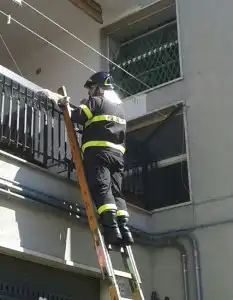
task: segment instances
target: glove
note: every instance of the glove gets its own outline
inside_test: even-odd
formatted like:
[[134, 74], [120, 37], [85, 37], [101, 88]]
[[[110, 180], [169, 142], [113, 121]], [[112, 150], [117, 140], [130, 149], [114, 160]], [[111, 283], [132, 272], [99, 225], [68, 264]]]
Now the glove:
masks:
[[[67, 105], [68, 112], [71, 119], [72, 110], [73, 112], [74, 108], [71, 108], [70, 104], [69, 106], [69, 102], [68, 102], [64, 104], [60, 104], [63, 105]], [[68, 98], [66, 97], [65, 97], [61, 99], [63, 101], [64, 98]]]
[[51, 91], [47, 89], [43, 89], [45, 90], [38, 91], [37, 94], [48, 98], [52, 100], [55, 104], [59, 106], [60, 105], [65, 105], [69, 104], [70, 97], [63, 96], [59, 94], [55, 93], [54, 93]]

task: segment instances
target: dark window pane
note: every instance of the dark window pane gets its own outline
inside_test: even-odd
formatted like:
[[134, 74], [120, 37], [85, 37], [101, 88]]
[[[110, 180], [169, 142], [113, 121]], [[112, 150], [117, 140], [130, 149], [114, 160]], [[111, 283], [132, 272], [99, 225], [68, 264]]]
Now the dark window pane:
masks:
[[130, 168], [135, 165], [139, 165], [148, 162], [157, 161], [180, 155], [186, 153], [186, 149], [184, 136], [183, 115], [181, 114], [172, 117], [159, 127], [158, 128], [159, 124], [155, 124], [141, 128], [137, 130], [128, 133], [126, 142], [127, 150], [125, 157], [126, 164], [126, 168]]
[[151, 210], [173, 205], [188, 202], [190, 198], [188, 188], [189, 187], [188, 180], [187, 161], [182, 163], [178, 163], [164, 168], [155, 169], [148, 173], [147, 180], [147, 187], [146, 189], [147, 193], [146, 197], [147, 199], [148, 209]]

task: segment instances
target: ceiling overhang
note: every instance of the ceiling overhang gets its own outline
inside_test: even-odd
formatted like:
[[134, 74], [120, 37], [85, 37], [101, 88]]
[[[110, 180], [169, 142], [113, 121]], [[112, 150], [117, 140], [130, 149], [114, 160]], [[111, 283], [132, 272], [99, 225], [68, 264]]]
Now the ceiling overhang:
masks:
[[95, 1], [93, 0], [67, 0], [82, 10], [88, 15], [92, 18], [97, 22], [101, 24], [103, 24], [102, 11], [101, 5]]

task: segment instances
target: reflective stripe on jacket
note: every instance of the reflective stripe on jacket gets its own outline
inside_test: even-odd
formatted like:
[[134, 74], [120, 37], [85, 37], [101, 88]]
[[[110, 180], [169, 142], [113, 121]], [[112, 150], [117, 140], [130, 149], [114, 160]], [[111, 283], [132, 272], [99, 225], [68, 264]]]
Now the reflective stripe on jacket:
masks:
[[72, 111], [71, 120], [79, 125], [83, 126], [82, 147], [83, 152], [89, 147], [106, 147], [119, 150], [123, 153], [125, 152], [126, 121], [123, 109], [121, 104], [117, 104], [103, 97], [93, 97], [88, 99], [83, 100], [77, 109]]

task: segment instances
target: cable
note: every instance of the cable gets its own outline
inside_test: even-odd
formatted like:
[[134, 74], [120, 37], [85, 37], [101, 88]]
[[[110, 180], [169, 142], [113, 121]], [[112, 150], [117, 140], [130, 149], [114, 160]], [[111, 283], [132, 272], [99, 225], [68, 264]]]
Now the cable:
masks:
[[[64, 54], [71, 58], [83, 66], [88, 69], [92, 72], [95, 73], [96, 71], [73, 56], [59, 47], [54, 44], [38, 34], [38, 33], [35, 32], [28, 27], [18, 21], [12, 17], [11, 16], [11, 20], [23, 28], [47, 43], [51, 46], [58, 50]], [[126, 93], [130, 96], [133, 96], [129, 92], [119, 86], [115, 84], [113, 84], [121, 90]], [[0, 9], [0, 13], [7, 17], [9, 17], [9, 15], [1, 10]], [[164, 117], [165, 117], [160, 111], [159, 113], [160, 115]]]
[[[22, 27], [26, 30], [33, 34], [39, 38], [46, 42], [50, 45], [63, 53], [73, 59], [77, 62], [82, 65], [88, 69], [93, 72], [95, 72], [95, 70], [91, 68], [79, 60], [74, 57], [70, 54], [60, 48], [35, 32], [26, 26], [15, 19], [11, 17], [11, 20]], [[0, 13], [8, 17], [8, 14], [0, 10]]]
[[[38, 34], [26, 26], [15, 19], [11, 17], [12, 22], [13, 21], [20, 26], [31, 33], [44, 41], [53, 47], [61, 52], [74, 60], [83, 66], [88, 69], [92, 72], [95, 73], [96, 71], [73, 56], [59, 47], [54, 44]], [[131, 96], [131, 94], [119, 86], [115, 84], [115, 86], [122, 90], [124, 92]], [[7, 17], [9, 16], [8, 14], [0, 10], [0, 13]], [[17, 65], [15, 61], [12, 56], [12, 58], [16, 65]]]
[[25, 5], [29, 7], [34, 11], [38, 13], [38, 14], [42, 16], [49, 21], [74, 38], [93, 51], [111, 63], [131, 77], [142, 84], [149, 89], [152, 87], [148, 85], [126, 70], [116, 63], [108, 58], [100, 52], [82, 40], [59, 24], [46, 15], [41, 12], [37, 9], [25, 1], [23, 0], [22, 1]]
[[3, 36], [0, 34], [0, 38], [2, 41], [7, 51], [15, 65], [21, 76], [23, 77], [23, 75], [13, 56], [6, 43], [4, 40]]

